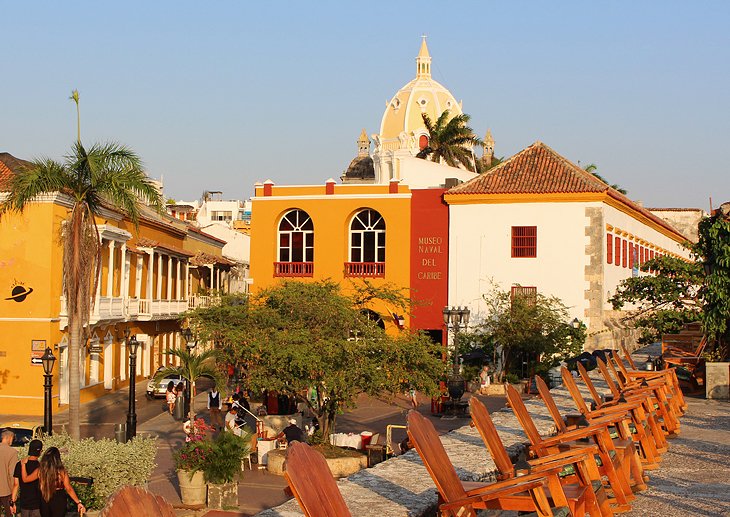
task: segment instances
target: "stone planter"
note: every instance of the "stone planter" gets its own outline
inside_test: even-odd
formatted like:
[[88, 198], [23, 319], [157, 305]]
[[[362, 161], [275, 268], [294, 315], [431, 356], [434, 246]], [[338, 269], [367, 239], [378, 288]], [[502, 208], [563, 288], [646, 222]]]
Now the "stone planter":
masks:
[[[367, 468], [367, 455], [360, 455], [362, 456], [352, 457], [326, 458], [327, 464], [334, 477], [338, 478], [350, 476], [362, 469]], [[269, 453], [267, 468], [268, 472], [278, 475], [283, 476], [286, 468], [285, 459], [286, 461], [286, 450], [276, 450]]]
[[180, 488], [181, 500], [184, 505], [192, 506], [205, 505], [206, 501], [206, 485], [203, 472], [199, 471], [191, 474], [190, 472], [178, 469], [177, 474]]
[[715, 399], [726, 400], [730, 399], [730, 362], [707, 362], [706, 367], [705, 386], [707, 399]]
[[238, 508], [238, 484], [235, 482], [219, 484], [211, 483], [207, 484], [208, 490], [208, 507], [216, 509], [229, 509]]

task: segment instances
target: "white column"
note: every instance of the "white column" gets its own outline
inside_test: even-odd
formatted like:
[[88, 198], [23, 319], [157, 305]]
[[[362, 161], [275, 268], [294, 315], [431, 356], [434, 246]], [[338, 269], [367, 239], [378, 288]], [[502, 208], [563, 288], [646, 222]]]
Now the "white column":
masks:
[[181, 259], [177, 257], [176, 264], [176, 287], [175, 300], [181, 300]]
[[137, 255], [137, 260], [135, 282], [135, 297], [139, 299], [143, 298], [141, 290], [143, 262], [144, 260], [141, 255]]
[[115, 240], [109, 240], [108, 271], [107, 283], [106, 296], [110, 298], [113, 297], [114, 273], [114, 260]]
[[127, 257], [127, 246], [125, 241], [121, 247], [121, 259], [122, 271], [120, 287], [120, 296], [124, 299], [128, 298], [129, 284], [130, 262], [130, 257]]
[[167, 280], [166, 299], [170, 301], [172, 294], [172, 256], [168, 254], [167, 265]]
[[153, 292], [154, 260], [154, 250], [150, 250], [149, 254], [148, 265], [147, 287], [146, 288], [145, 297], [151, 301], [153, 297]]
[[210, 284], [208, 287], [210, 291], [212, 291], [214, 287], [215, 273], [214, 269], [214, 265], [210, 264], [212, 265], [209, 265], [210, 271]]
[[189, 286], [190, 278], [190, 265], [188, 261], [186, 261], [185, 264], [185, 299], [188, 299], [190, 296], [190, 290]]
[[217, 282], [216, 289], [219, 291], [221, 291], [221, 270], [222, 269], [218, 268], [217, 273]]
[[158, 300], [162, 299], [162, 255], [158, 253], [157, 281], [156, 296], [157, 301]]

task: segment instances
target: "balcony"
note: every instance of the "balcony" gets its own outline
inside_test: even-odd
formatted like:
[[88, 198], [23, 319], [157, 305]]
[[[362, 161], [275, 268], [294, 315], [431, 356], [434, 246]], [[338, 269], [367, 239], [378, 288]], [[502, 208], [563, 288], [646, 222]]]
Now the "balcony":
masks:
[[199, 308], [205, 308], [217, 305], [220, 300], [220, 296], [200, 295], [195, 295], [189, 297], [187, 301], [187, 306], [188, 310], [191, 310]]
[[149, 306], [149, 314], [152, 318], [159, 319], [160, 316], [176, 316], [187, 311], [188, 307], [188, 302], [185, 300], [152, 300]]
[[274, 262], [275, 271], [274, 272], [274, 277], [312, 277], [314, 265], [313, 262]]
[[[103, 321], [126, 320], [134, 320], [145, 321], [161, 319], [175, 319], [181, 314], [188, 310], [189, 300], [154, 300], [133, 298], [111, 297], [100, 297], [90, 313], [90, 324], [93, 325]], [[61, 297], [60, 320], [60, 325], [62, 329], [68, 325], [68, 311], [65, 297]]]
[[379, 278], [385, 278], [385, 262], [345, 262], [345, 277], [356, 277]]

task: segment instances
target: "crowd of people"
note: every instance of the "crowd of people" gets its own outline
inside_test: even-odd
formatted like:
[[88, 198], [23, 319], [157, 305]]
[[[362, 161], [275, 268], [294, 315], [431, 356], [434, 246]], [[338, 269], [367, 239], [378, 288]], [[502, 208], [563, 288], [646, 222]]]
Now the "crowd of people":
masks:
[[41, 455], [43, 445], [40, 440], [32, 440], [29, 444], [27, 457], [19, 460], [18, 452], [12, 447], [14, 434], [12, 430], [7, 429], [2, 431], [0, 445], [0, 507], [6, 516], [18, 515], [22, 517], [62, 517], [66, 515], [67, 501], [68, 496], [73, 501], [79, 514], [83, 515], [86, 510], [71, 484], [69, 475], [62, 462], [58, 448], [50, 447]]

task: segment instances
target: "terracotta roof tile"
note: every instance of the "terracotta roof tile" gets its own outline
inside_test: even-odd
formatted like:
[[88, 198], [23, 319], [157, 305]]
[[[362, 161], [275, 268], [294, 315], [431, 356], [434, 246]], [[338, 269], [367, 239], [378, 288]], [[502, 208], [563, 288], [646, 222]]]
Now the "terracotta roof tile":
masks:
[[28, 161], [19, 159], [8, 153], [2, 152], [0, 155], [0, 191], [5, 190], [10, 180], [18, 170], [30, 164]]
[[609, 186], [578, 166], [569, 161], [541, 142], [536, 142], [492, 169], [473, 179], [449, 190], [447, 194], [496, 194], [551, 193], [605, 192]]
[[191, 265], [200, 266], [212, 264], [226, 265], [231, 266], [235, 265], [236, 263], [224, 257], [214, 255], [200, 251], [190, 260]]
[[150, 248], [156, 248], [161, 250], [170, 252], [176, 254], [189, 257], [193, 257], [195, 254], [188, 251], [178, 247], [165, 244], [161, 243], [158, 241], [144, 237], [142, 237], [137, 239], [136, 243], [135, 243], [137, 247], [141, 248], [145, 247]]
[[680, 232], [665, 221], [600, 180], [590, 173], [560, 155], [547, 145], [538, 141], [495, 167], [471, 180], [448, 190], [446, 194], [462, 195], [473, 194], [547, 194], [570, 193], [605, 193], [610, 197], [615, 199], [680, 237], [684, 238]]

